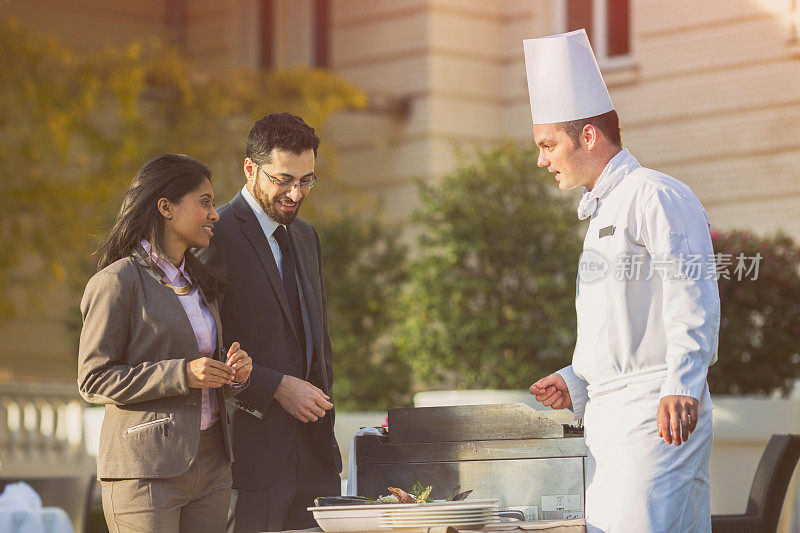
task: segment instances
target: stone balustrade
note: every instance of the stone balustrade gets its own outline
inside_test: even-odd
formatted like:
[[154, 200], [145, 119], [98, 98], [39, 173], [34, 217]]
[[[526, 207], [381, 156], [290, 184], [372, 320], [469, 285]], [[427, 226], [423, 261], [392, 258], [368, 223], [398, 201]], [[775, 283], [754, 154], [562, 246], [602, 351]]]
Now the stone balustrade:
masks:
[[84, 432], [84, 412], [87, 406], [79, 395], [76, 385], [35, 383], [0, 384], [0, 478], [54, 478], [90, 475], [95, 469], [95, 460], [87, 453]]

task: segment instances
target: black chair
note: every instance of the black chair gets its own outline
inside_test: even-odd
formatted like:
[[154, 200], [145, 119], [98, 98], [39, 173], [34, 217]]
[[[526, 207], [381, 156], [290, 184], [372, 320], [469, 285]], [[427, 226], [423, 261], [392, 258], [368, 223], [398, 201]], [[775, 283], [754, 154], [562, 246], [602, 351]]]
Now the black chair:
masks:
[[773, 435], [768, 442], [759, 462], [752, 484], [745, 513], [737, 515], [712, 515], [712, 533], [772, 533], [776, 532], [781, 511], [791, 477], [800, 456], [800, 435]]

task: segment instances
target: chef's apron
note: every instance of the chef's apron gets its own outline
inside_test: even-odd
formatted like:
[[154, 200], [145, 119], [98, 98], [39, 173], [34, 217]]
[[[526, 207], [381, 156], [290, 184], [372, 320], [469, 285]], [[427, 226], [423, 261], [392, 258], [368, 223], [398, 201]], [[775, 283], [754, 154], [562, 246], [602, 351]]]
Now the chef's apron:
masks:
[[713, 437], [712, 410], [709, 404], [701, 406], [698, 424], [688, 440], [679, 446], [666, 444], [658, 435], [656, 420], [662, 379], [654, 379], [640, 383], [630, 384], [618, 390], [591, 397], [587, 404], [584, 421], [586, 442], [589, 452], [587, 459], [586, 519], [588, 532], [622, 532], [707, 533], [711, 532], [710, 515], [710, 480], [709, 463]]

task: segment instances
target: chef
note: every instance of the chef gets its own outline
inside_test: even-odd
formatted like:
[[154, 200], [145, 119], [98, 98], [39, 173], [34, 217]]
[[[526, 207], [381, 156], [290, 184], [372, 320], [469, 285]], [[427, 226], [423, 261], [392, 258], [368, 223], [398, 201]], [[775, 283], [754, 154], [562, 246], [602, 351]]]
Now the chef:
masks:
[[577, 215], [589, 223], [579, 264], [576, 303], [578, 328], [572, 364], [534, 383], [530, 389], [539, 401], [555, 409], [568, 408], [584, 421], [587, 456], [586, 518], [588, 531], [619, 532], [710, 532], [709, 461], [712, 443], [712, 406], [707, 383], [707, 367], [715, 361], [720, 317], [719, 300], [708, 215], [692, 191], [677, 179], [644, 167], [622, 146], [619, 122], [584, 29], [573, 32], [523, 41], [535, 141], [539, 149], [538, 165], [551, 171], [561, 190], [584, 188]]

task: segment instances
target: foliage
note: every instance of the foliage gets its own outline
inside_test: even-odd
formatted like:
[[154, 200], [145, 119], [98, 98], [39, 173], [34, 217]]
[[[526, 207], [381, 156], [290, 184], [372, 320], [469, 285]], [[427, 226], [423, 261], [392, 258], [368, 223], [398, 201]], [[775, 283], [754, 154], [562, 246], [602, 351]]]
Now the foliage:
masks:
[[412, 487], [411, 491], [411, 495], [413, 495], [417, 503], [432, 503], [433, 501], [430, 495], [432, 491], [432, 486], [428, 485], [428, 486], [423, 485], [420, 481], [415, 481]]
[[329, 316], [329, 325], [334, 357], [334, 390], [337, 409], [379, 410], [408, 403], [411, 375], [410, 367], [400, 358], [388, 340], [393, 318], [392, 313], [396, 306], [402, 286], [407, 276], [407, 249], [397, 240], [397, 234], [389, 232], [377, 219], [369, 217], [365, 220], [353, 215], [344, 215], [337, 218], [315, 222], [323, 247], [323, 260]]
[[29, 33], [11, 22], [0, 22], [0, 168], [4, 189], [0, 204], [4, 216], [0, 225], [0, 319], [21, 310], [14, 303], [47, 294], [56, 282], [67, 282], [79, 291], [93, 268], [92, 250], [97, 249], [126, 188], [137, 169], [152, 156], [165, 152], [185, 153], [204, 161], [212, 170], [216, 195], [224, 202], [242, 182], [241, 162], [245, 138], [254, 121], [269, 112], [286, 110], [301, 115], [317, 129], [337, 110], [364, 106], [366, 97], [357, 89], [329, 73], [302, 68], [273, 73], [242, 69], [208, 72], [191, 63], [178, 51], [155, 42], [130, 44], [126, 47], [79, 55], [51, 39]]
[[475, 161], [463, 164], [439, 184], [420, 184], [422, 207], [416, 218], [422, 225], [419, 241], [419, 258], [411, 269], [409, 289], [404, 296], [402, 310], [403, 324], [395, 342], [404, 358], [412, 362], [415, 373], [423, 383], [465, 388], [527, 388], [534, 378], [570, 362], [575, 339], [575, 281], [582, 242], [571, 196], [558, 192], [552, 179], [536, 165], [537, 156], [534, 148], [520, 149], [510, 144], [491, 151], [479, 152]]
[[[717, 269], [729, 273], [729, 279], [719, 278], [719, 287], [721, 306], [721, 319], [718, 362], [709, 369], [709, 383], [712, 393], [745, 394], [770, 394], [776, 391], [787, 395], [800, 375], [800, 349], [797, 344], [800, 333], [800, 247], [782, 232], [770, 237], [759, 237], [743, 230], [711, 234], [718, 259]], [[753, 257], [762, 256], [756, 278], [754, 269], [748, 274], [746, 269], [754, 265]], [[741, 254], [745, 270], [736, 271]]]

